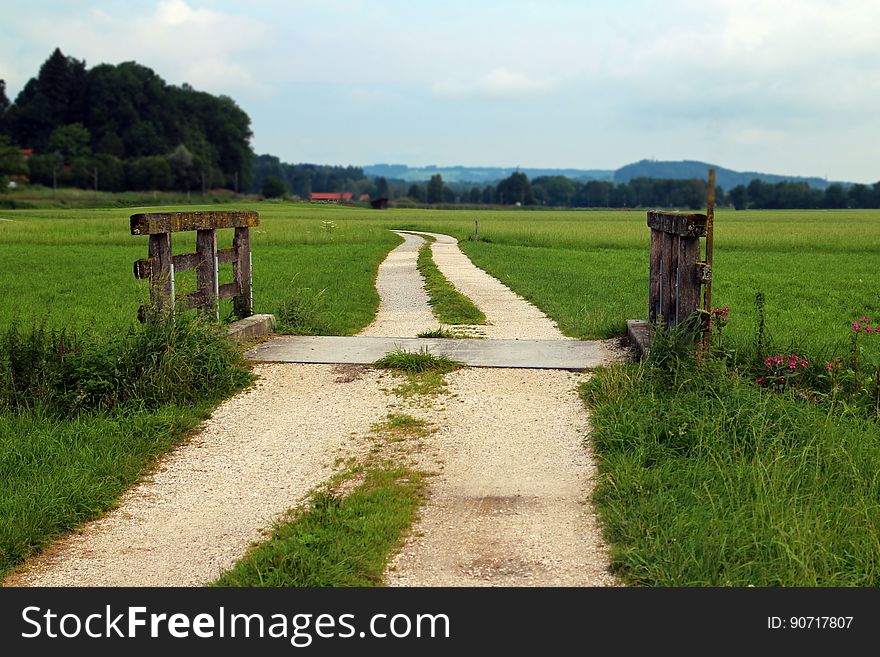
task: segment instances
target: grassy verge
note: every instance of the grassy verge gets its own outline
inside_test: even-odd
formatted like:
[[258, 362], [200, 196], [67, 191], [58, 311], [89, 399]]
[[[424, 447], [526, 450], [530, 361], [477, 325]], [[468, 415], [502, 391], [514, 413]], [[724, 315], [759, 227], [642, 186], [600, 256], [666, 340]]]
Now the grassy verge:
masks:
[[425, 287], [433, 313], [441, 323], [452, 325], [482, 325], [486, 323], [485, 315], [469, 298], [459, 292], [446, 278], [437, 267], [432, 258], [431, 247], [434, 237], [429, 239], [419, 250], [417, 261], [417, 267], [425, 281]]
[[123, 407], [111, 413], [81, 414], [72, 419], [60, 420], [44, 409], [16, 412], [0, 412], [0, 562], [0, 579], [8, 574], [11, 569], [64, 533], [112, 508], [119, 495], [161, 456], [168, 451], [210, 414], [214, 404], [205, 403], [192, 406], [168, 406], [152, 411]]
[[690, 359], [651, 359], [645, 364], [616, 365], [598, 372], [581, 390], [592, 411], [591, 434], [602, 476], [594, 497], [612, 547], [612, 568], [630, 585], [661, 586], [877, 586], [880, 582], [880, 429], [874, 416], [802, 394], [803, 388], [791, 386], [781, 392], [757, 386], [745, 367], [728, 367], [723, 360], [713, 360], [698, 368]]

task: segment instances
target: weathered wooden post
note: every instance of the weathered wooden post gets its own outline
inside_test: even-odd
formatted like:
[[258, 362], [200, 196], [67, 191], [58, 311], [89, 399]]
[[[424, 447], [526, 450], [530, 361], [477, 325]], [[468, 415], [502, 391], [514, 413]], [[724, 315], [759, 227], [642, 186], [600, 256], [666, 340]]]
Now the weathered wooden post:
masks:
[[[662, 322], [666, 328], [674, 327], [693, 317], [700, 307], [701, 295], [701, 285], [705, 287], [703, 298], [704, 305], [699, 323], [691, 328], [705, 331], [708, 327], [711, 299], [715, 191], [715, 170], [710, 168], [708, 185], [707, 214], [686, 214], [670, 212], [648, 211], [647, 222], [651, 230], [649, 296], [649, 322], [656, 324]], [[706, 237], [706, 255], [704, 260], [700, 260], [700, 237]]]
[[[709, 170], [708, 214], [648, 211], [647, 222], [651, 229], [649, 275], [648, 320], [627, 320], [627, 334], [639, 357], [648, 352], [654, 333], [654, 326], [660, 325], [668, 329], [689, 321], [687, 328], [694, 333], [694, 338], [704, 335], [704, 347], [708, 344], [705, 339], [709, 328], [712, 274], [715, 171]], [[706, 237], [706, 260], [701, 260], [700, 237]], [[700, 309], [701, 286], [706, 286], [703, 298], [704, 309]]]
[[707, 270], [700, 261], [700, 237], [706, 236], [706, 215], [648, 211], [647, 222], [651, 229], [648, 319], [652, 324], [662, 323], [666, 328], [677, 326], [691, 317], [700, 307], [701, 289]]
[[[189, 295], [187, 301], [189, 307], [198, 307], [215, 319], [219, 319], [219, 299], [233, 298], [234, 312], [240, 318], [251, 316], [253, 308], [250, 227], [259, 225], [259, 214], [251, 211], [191, 212], [138, 214], [130, 216], [132, 235], [149, 235], [148, 258], [134, 262], [134, 273], [137, 278], [149, 278], [151, 303], [158, 311], [168, 311], [174, 308], [175, 300], [174, 276], [176, 272], [196, 269], [197, 290]], [[196, 253], [172, 255], [171, 232], [197, 230]], [[217, 249], [216, 229], [235, 228], [232, 248]], [[219, 264], [232, 263], [233, 282], [219, 285]], [[146, 309], [141, 307], [139, 317], [144, 318]]]

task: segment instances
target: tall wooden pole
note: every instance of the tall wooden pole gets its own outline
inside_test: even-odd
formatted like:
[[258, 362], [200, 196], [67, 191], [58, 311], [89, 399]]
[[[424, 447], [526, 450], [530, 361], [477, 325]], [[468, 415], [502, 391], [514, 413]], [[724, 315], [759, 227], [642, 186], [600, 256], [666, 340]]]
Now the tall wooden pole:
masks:
[[704, 288], [704, 308], [706, 312], [711, 312], [712, 282], [713, 244], [715, 193], [715, 169], [710, 169], [708, 173], [709, 177], [709, 184], [707, 205], [706, 244], [706, 251], [705, 260], [710, 272], [710, 277]]
[[704, 287], [704, 308], [706, 325], [703, 335], [701, 350], [707, 356], [711, 348], [712, 334], [711, 330], [712, 290], [712, 282], [713, 274], [712, 270], [713, 258], [714, 220], [715, 192], [715, 169], [708, 169], [709, 183], [707, 204], [706, 239], [706, 249], [705, 260], [709, 275]]

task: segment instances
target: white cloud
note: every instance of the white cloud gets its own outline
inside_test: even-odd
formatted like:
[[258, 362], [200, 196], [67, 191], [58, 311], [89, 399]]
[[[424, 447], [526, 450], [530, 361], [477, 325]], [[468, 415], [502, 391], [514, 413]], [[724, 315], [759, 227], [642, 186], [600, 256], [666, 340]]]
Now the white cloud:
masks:
[[519, 71], [502, 66], [494, 69], [477, 79], [470, 81], [463, 81], [455, 79], [441, 80], [432, 85], [432, 91], [435, 95], [451, 97], [469, 97], [512, 98], [530, 96], [543, 93], [550, 89], [553, 85], [550, 81], [531, 77]]
[[149, 13], [137, 15], [117, 13], [107, 9], [88, 10], [62, 20], [45, 18], [34, 20], [23, 26], [32, 42], [45, 44], [45, 56], [57, 45], [68, 55], [86, 60], [89, 66], [135, 60], [153, 69], [167, 81], [178, 84], [186, 82], [198, 89], [231, 95], [238, 91], [265, 91], [265, 86], [253, 69], [253, 52], [264, 47], [271, 34], [270, 28], [260, 20], [247, 16], [239, 16], [190, 5], [184, 0], [160, 0]]

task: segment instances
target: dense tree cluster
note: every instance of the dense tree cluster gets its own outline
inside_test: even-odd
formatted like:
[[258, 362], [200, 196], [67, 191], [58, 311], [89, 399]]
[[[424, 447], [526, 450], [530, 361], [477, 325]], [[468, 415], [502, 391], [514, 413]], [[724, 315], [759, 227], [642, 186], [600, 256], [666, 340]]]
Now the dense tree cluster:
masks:
[[737, 209], [827, 208], [831, 209], [854, 208], [880, 208], [880, 181], [870, 186], [855, 183], [847, 188], [839, 184], [831, 184], [824, 190], [816, 189], [804, 183], [786, 182], [768, 183], [755, 179], [747, 185], [738, 185], [729, 191], [729, 202]]
[[367, 193], [376, 196], [375, 184], [366, 176], [361, 168], [352, 166], [338, 166], [307, 164], [290, 164], [280, 161], [278, 157], [266, 154], [254, 157], [252, 165], [253, 177], [250, 191], [260, 192], [266, 179], [271, 176], [282, 182], [290, 194], [307, 199], [312, 192], [351, 192], [355, 194]]
[[11, 105], [6, 97], [4, 84], [0, 81], [0, 131], [15, 145], [35, 151], [27, 162], [32, 182], [90, 187], [98, 183], [102, 189], [192, 189], [218, 186], [246, 189], [251, 185], [252, 152], [249, 143], [252, 135], [249, 116], [230, 98], [197, 91], [188, 85], [168, 85], [153, 70], [131, 61], [116, 65], [102, 64], [87, 70], [85, 62], [68, 57], [57, 48], [41, 67], [37, 76], [28, 82]]

